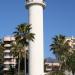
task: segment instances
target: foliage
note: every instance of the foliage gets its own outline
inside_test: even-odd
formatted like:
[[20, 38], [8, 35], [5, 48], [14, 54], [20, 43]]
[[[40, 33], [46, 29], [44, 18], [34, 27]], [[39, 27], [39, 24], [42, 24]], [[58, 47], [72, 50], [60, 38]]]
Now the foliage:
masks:
[[14, 75], [15, 73], [15, 68], [11, 65], [10, 64], [9, 75]]
[[15, 38], [16, 44], [13, 45], [13, 46], [15, 50], [12, 51], [14, 52], [16, 56], [19, 55], [19, 51], [22, 57], [23, 56], [25, 51], [24, 48], [28, 46], [29, 45], [29, 41], [33, 41], [35, 33], [34, 35], [34, 33], [30, 33], [31, 28], [32, 30], [31, 25], [24, 23], [19, 25], [16, 27], [16, 29], [14, 33], [13, 31]]
[[3, 60], [4, 48], [5, 50], [4, 45], [4, 41], [3, 43], [2, 39], [0, 39], [0, 63], [3, 63]]
[[18, 43], [22, 43], [24, 45], [28, 45], [28, 41], [33, 41], [34, 37], [34, 33], [30, 33], [31, 28], [32, 30], [31, 25], [24, 23], [25, 24], [21, 24], [16, 27], [16, 32], [15, 30], [14, 34], [16, 38], [15, 38], [17, 42], [18, 40]]
[[49, 72], [51, 73], [47, 75], [65, 75], [63, 71], [53, 71], [51, 72]]
[[75, 72], [75, 50], [73, 50], [71, 46], [69, 44], [70, 41], [68, 40], [67, 42], [65, 36], [61, 35], [56, 35], [53, 39], [53, 41], [51, 45], [50, 44], [51, 49], [56, 56], [59, 61], [61, 61], [60, 65], [61, 63], [61, 70], [65, 70], [63, 71], [68, 70], [72, 71], [73, 75]]
[[0, 64], [0, 75], [3, 75], [3, 64]]
[[72, 71], [73, 75], [74, 75], [75, 71], [75, 50], [72, 55], [69, 56], [66, 62], [67, 66], [67, 69], [71, 71]]
[[[27, 49], [26, 48], [28, 47], [29, 43], [29, 41], [33, 41], [34, 37], [35, 34], [30, 32], [31, 28], [32, 30], [31, 25], [25, 23], [18, 25], [16, 28], [16, 29], [14, 33], [16, 43], [13, 45], [12, 53], [13, 52], [15, 56], [18, 56], [18, 61], [19, 59], [18, 64], [18, 75], [20, 71], [20, 67], [21, 59], [22, 58], [24, 57], [25, 59], [25, 63], [26, 63], [26, 55], [29, 55], [27, 53]], [[27, 65], [25, 65], [25, 66], [26, 66]], [[26, 68], [25, 67], [25, 69], [26, 69]]]
[[53, 39], [53, 41], [51, 45], [50, 44], [51, 49], [56, 56], [57, 59], [63, 61], [67, 60], [66, 59], [66, 53], [67, 55], [69, 48], [70, 50], [70, 47], [67, 41], [66, 43], [65, 40], [66, 39], [64, 35], [56, 35]]

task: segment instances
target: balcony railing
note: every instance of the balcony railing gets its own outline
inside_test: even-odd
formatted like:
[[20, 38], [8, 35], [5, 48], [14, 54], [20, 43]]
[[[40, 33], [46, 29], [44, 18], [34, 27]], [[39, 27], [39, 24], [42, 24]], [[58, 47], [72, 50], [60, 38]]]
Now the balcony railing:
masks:
[[3, 57], [8, 59], [10, 58], [13, 58], [13, 56], [10, 56], [8, 55]]
[[11, 47], [11, 44], [5, 44], [4, 47]]
[[10, 53], [10, 50], [4, 50], [4, 53]]
[[6, 37], [4, 37], [4, 41], [11, 41], [10, 37], [8, 36]]
[[8, 71], [10, 69], [8, 68], [3, 68], [4, 71]]
[[4, 64], [10, 64], [10, 62], [9, 61], [5, 61]]
[[9, 65], [10, 64], [15, 65], [17, 63], [15, 61], [11, 62], [13, 61], [5, 61], [4, 63], [5, 65]]

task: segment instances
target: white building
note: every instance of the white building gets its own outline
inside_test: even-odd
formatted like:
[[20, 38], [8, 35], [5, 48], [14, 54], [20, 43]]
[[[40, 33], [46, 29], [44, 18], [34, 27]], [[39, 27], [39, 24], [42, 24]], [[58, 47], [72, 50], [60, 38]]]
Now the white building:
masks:
[[15, 38], [10, 36], [6, 36], [3, 38], [4, 46], [4, 66], [3, 70], [6, 71], [8, 71], [10, 67], [11, 64], [13, 67], [16, 65], [16, 61], [11, 53], [11, 49], [12, 45], [11, 43], [15, 41]]
[[73, 52], [74, 49], [75, 51], [75, 37], [66, 37], [66, 41], [69, 43], [70, 47], [71, 47], [69, 51], [72, 52]]
[[47, 73], [50, 73], [52, 71], [59, 71], [60, 67], [60, 63], [57, 59], [53, 59], [49, 57], [45, 59], [44, 66], [44, 73], [47, 75], [49, 74]]

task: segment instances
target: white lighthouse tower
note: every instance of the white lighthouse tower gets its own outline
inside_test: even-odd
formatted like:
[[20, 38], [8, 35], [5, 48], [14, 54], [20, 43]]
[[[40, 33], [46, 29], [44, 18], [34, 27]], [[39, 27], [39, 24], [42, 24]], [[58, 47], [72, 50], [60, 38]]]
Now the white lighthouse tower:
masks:
[[30, 23], [32, 28], [31, 32], [35, 34], [35, 38], [33, 42], [30, 42], [30, 47], [29, 54], [30, 52], [29, 57], [29, 75], [44, 75], [44, 64], [43, 60], [44, 62], [44, 57], [43, 52], [44, 54], [43, 40], [43, 10], [45, 6], [44, 0], [26, 0], [26, 8], [28, 9], [29, 17], [29, 25]]

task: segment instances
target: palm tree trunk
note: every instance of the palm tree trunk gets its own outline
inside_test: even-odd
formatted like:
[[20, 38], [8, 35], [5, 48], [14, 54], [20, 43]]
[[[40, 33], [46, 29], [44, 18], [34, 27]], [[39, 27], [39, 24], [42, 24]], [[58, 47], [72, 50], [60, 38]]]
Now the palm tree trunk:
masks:
[[24, 45], [25, 55], [24, 54], [25, 59], [25, 75], [26, 75], [26, 50]]
[[26, 54], [25, 56], [25, 75], [26, 75]]
[[72, 74], [74, 75], [74, 71], [72, 71]]
[[19, 56], [18, 67], [18, 75], [20, 75], [20, 53], [19, 51]]

